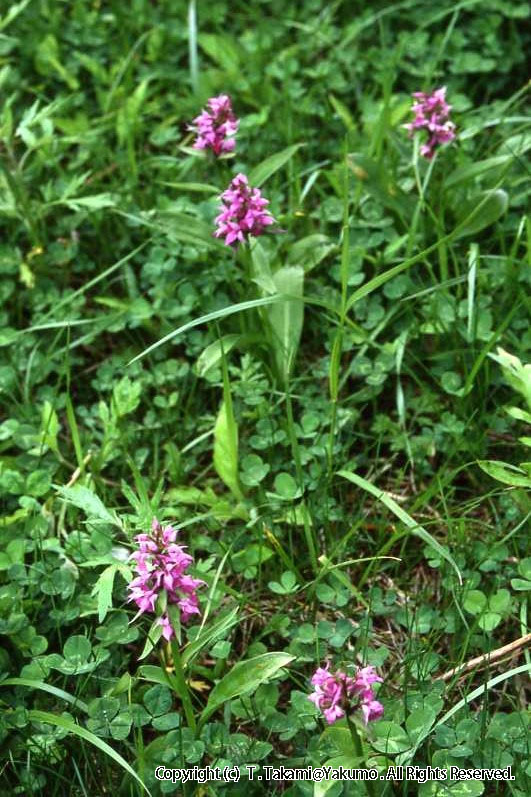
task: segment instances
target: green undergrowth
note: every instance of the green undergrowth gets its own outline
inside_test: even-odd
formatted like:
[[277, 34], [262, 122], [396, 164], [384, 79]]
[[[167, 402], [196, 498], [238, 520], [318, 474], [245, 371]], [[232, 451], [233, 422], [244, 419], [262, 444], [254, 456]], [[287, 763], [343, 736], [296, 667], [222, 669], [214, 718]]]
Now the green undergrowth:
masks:
[[[526, 796], [531, 788], [528, 633], [531, 403], [529, 156], [528, 4], [504, 0], [377, 3], [261, 0], [211, 3], [24, 0], [0, 8], [0, 691], [1, 795], [257, 794], [312, 795]], [[180, 643], [164, 644], [149, 613], [138, 618], [128, 598], [135, 535], [149, 531], [153, 517], [179, 527], [179, 540], [195, 559], [191, 572], [206, 583], [199, 591], [201, 614], [179, 627]], [[351, 728], [344, 719], [328, 727], [308, 697], [312, 672], [326, 661], [347, 671], [370, 664], [380, 673], [384, 719]], [[375, 767], [384, 776], [390, 766], [512, 768], [513, 780], [348, 781], [249, 782], [246, 765]], [[239, 171], [262, 190], [277, 223], [274, 231], [235, 251], [213, 236], [220, 194]], [[411, 92], [446, 86], [458, 137], [428, 162], [402, 126], [411, 119]], [[234, 157], [216, 160], [194, 150], [188, 126], [212, 96], [228, 93], [240, 123]], [[176, 785], [155, 780], [155, 767], [197, 767], [240, 767], [239, 782]]]

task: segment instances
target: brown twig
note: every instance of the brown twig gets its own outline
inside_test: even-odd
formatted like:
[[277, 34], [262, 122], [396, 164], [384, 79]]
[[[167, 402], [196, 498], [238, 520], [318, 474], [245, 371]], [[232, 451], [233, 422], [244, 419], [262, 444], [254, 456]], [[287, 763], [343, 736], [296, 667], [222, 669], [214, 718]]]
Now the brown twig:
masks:
[[437, 680], [447, 681], [456, 675], [460, 675], [476, 668], [491, 664], [497, 661], [508, 654], [519, 651], [531, 643], [531, 632], [524, 636], [490, 652], [474, 658], [442, 674], [434, 677]]

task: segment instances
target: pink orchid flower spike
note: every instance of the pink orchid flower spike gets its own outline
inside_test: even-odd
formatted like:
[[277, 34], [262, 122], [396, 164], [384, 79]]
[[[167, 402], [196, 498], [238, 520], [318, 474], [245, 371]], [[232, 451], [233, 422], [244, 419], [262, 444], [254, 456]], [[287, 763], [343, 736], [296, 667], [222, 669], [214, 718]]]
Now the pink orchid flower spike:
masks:
[[412, 136], [416, 130], [425, 130], [429, 133], [427, 140], [420, 148], [421, 155], [428, 159], [433, 158], [436, 148], [440, 145], [456, 139], [455, 124], [449, 120], [449, 114], [451, 107], [446, 101], [446, 87], [442, 87], [430, 93], [416, 92], [412, 95], [416, 101], [411, 108], [415, 119], [404, 126]]
[[342, 671], [330, 672], [328, 662], [324, 668], [319, 667], [310, 680], [315, 690], [307, 697], [315, 706], [321, 710], [327, 723], [332, 724], [343, 717], [349, 709], [360, 708], [365, 723], [381, 718], [384, 712], [384, 706], [375, 699], [372, 687], [374, 683], [382, 682], [382, 678], [376, 674], [374, 667], [368, 666], [357, 671], [353, 678]]
[[[185, 572], [193, 561], [193, 557], [184, 551], [184, 547], [177, 544], [176, 539], [178, 531], [170, 525], [163, 527], [158, 520], [153, 519], [151, 534], [139, 534], [134, 538], [140, 548], [131, 554], [131, 559], [135, 560], [137, 576], [127, 585], [130, 595], [128, 600], [135, 602], [139, 609], [139, 613], [154, 612], [159, 595], [164, 589], [169, 604], [177, 605], [180, 611], [180, 620], [185, 622], [195, 615], [200, 613], [196, 591], [205, 582], [193, 578]], [[174, 632], [166, 610], [159, 619], [159, 623], [162, 627], [162, 635], [167, 641], [174, 637]]]
[[228, 95], [224, 94], [210, 98], [207, 103], [207, 108], [200, 113], [187, 128], [197, 134], [193, 147], [199, 150], [205, 150], [210, 149], [216, 157], [232, 152], [236, 146], [234, 138], [239, 126], [239, 121], [233, 113], [231, 101]]
[[246, 175], [239, 173], [231, 182], [228, 189], [222, 193], [221, 198], [223, 204], [221, 213], [215, 219], [217, 227], [214, 234], [217, 237], [223, 237], [226, 245], [231, 246], [236, 246], [247, 241], [251, 235], [256, 237], [263, 234], [267, 226], [274, 224], [275, 220], [267, 209], [269, 201], [262, 196], [260, 189], [250, 187]]

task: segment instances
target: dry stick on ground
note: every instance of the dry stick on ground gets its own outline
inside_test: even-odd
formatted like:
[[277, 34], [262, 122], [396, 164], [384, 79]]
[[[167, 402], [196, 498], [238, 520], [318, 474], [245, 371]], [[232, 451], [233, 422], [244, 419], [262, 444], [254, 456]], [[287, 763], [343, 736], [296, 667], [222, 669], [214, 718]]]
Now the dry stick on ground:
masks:
[[496, 661], [509, 654], [518, 651], [531, 643], [531, 632], [524, 636], [506, 645], [487, 653], [472, 659], [440, 675], [435, 677], [435, 680], [448, 680], [454, 676], [463, 674], [478, 667], [491, 664]]

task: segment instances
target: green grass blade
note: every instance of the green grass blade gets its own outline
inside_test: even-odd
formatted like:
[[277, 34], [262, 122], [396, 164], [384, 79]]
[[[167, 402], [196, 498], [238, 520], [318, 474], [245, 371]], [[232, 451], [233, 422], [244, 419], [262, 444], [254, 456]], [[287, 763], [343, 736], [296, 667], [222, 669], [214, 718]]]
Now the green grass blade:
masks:
[[188, 8], [188, 38], [189, 60], [190, 81], [194, 94], [197, 94], [199, 86], [198, 48], [197, 39], [197, 23], [196, 0], [190, 0]]
[[123, 769], [140, 784], [151, 797], [151, 793], [144, 783], [128, 763], [109, 745], [90, 731], [79, 725], [69, 718], [44, 711], [38, 710], [29, 710], [28, 715], [32, 721], [50, 724], [63, 729], [87, 741], [111, 758]]
[[79, 432], [75, 416], [74, 408], [71, 399], [69, 392], [66, 396], [66, 414], [76, 457], [78, 468], [83, 469], [83, 455]]
[[227, 307], [210, 313], [193, 320], [183, 325], [165, 336], [132, 359], [128, 364], [129, 365], [141, 359], [149, 354], [160, 346], [192, 328], [208, 322], [228, 316], [238, 312], [275, 303], [283, 299], [279, 296], [272, 296], [259, 299], [242, 302]]
[[361, 477], [349, 471], [340, 470], [337, 474], [365, 490], [374, 496], [379, 500], [409, 528], [412, 533], [420, 538], [428, 545], [434, 549], [438, 555], [445, 559], [452, 567], [456, 571], [460, 584], [462, 584], [462, 577], [459, 569], [455, 561], [448, 551], [438, 542], [404, 510], [385, 492], [379, 489]]
[[41, 681], [26, 678], [15, 677], [5, 679], [0, 682], [0, 686], [25, 686], [35, 690], [39, 690], [47, 692], [57, 697], [62, 699], [86, 713], [89, 710], [87, 704], [73, 695], [59, 688]]
[[259, 187], [277, 171], [285, 165], [303, 144], [299, 143], [288, 147], [281, 151], [270, 156], [253, 168], [248, 176], [249, 184], [255, 187]]

